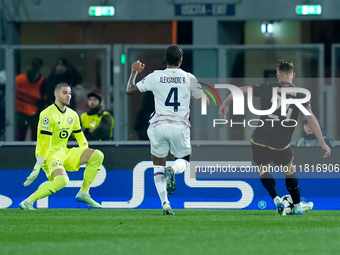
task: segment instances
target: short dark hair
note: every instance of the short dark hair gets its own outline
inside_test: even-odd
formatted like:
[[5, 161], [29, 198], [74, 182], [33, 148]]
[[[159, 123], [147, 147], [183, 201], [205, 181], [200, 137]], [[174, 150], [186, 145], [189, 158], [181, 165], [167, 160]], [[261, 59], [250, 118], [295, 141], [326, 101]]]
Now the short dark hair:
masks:
[[70, 87], [70, 85], [64, 82], [61, 82], [57, 84], [55, 88], [55, 91], [59, 91], [62, 87]]
[[284, 59], [280, 60], [278, 60], [277, 63], [277, 72], [280, 73], [284, 74], [289, 75], [293, 73], [293, 63]]
[[40, 58], [34, 58], [33, 60], [32, 58], [31, 65], [32, 69], [38, 71], [42, 68], [43, 64], [43, 60]]
[[183, 57], [183, 52], [182, 48], [177, 45], [172, 45], [168, 47], [165, 54], [165, 60], [167, 65], [172, 66], [178, 66], [179, 64], [180, 59]]

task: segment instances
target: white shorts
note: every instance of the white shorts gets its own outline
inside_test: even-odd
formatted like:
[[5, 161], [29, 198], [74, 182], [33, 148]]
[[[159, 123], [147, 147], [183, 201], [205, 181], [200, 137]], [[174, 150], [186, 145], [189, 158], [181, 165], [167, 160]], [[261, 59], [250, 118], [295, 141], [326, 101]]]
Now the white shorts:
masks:
[[147, 133], [150, 140], [151, 148], [151, 154], [159, 158], [163, 158], [167, 156], [170, 150], [171, 154], [172, 154], [177, 158], [182, 158], [186, 156], [191, 154], [190, 135], [190, 128], [184, 125], [162, 124], [155, 127], [149, 126]]

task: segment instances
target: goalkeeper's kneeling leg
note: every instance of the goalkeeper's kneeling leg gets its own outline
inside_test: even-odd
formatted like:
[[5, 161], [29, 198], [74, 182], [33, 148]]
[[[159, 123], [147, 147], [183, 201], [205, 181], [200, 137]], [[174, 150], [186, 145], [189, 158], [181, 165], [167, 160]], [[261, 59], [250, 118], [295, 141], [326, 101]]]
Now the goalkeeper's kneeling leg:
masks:
[[33, 193], [28, 199], [29, 201], [33, 203], [39, 199], [41, 199], [54, 193], [63, 188], [68, 184], [69, 180], [68, 176], [62, 175], [56, 175], [52, 181], [45, 184], [38, 188], [38, 190]]

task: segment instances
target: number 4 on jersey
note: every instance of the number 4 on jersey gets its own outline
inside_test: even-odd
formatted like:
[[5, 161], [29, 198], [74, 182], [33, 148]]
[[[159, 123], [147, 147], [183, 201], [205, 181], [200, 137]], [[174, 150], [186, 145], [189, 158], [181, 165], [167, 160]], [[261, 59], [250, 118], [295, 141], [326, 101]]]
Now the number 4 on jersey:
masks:
[[[177, 112], [178, 110], [178, 106], [180, 106], [180, 103], [178, 101], [178, 88], [176, 87], [172, 87], [170, 90], [170, 91], [167, 97], [165, 102], [165, 106], [170, 106], [174, 107], [174, 112]], [[173, 94], [173, 102], [170, 102], [170, 101], [172, 97]]]
[[[291, 105], [289, 103], [287, 106], [286, 120], [289, 119], [290, 119], [292, 112], [293, 109], [288, 107]], [[281, 96], [279, 95], [277, 95], [277, 106], [275, 110], [275, 111], [279, 109], [281, 106]], [[269, 113], [268, 117], [276, 119], [279, 119], [279, 116], [278, 115], [270, 114]], [[273, 102], [273, 96], [271, 99], [271, 102]]]

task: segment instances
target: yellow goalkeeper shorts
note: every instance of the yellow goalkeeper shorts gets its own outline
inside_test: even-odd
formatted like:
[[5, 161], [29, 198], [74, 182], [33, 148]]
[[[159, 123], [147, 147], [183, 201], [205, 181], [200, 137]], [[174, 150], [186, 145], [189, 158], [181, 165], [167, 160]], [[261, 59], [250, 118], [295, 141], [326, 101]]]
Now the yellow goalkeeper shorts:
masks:
[[42, 166], [42, 168], [45, 172], [47, 177], [50, 181], [54, 179], [52, 179], [52, 174], [56, 169], [60, 169], [62, 168], [66, 170], [67, 171], [73, 172], [74, 171], [78, 171], [80, 166], [80, 160], [81, 156], [83, 153], [87, 148], [75, 148], [67, 149], [69, 148], [65, 148], [53, 153], [49, 153], [48, 157], [47, 157]]

